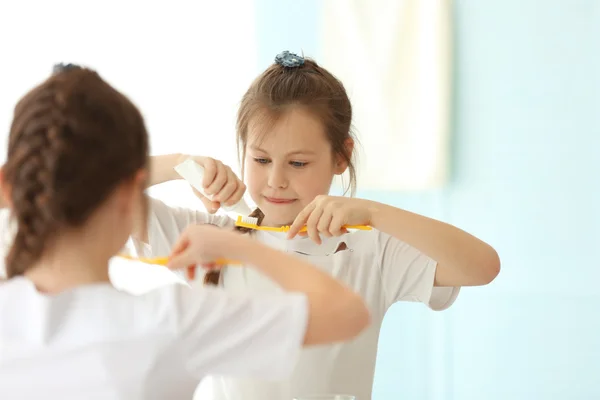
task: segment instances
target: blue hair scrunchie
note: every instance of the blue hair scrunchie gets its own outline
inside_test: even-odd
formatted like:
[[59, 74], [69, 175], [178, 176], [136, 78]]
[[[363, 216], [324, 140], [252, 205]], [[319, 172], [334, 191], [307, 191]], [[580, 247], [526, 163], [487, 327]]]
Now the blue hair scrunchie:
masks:
[[66, 63], [58, 63], [60, 64], [56, 64], [53, 66], [52, 73], [53, 75], [71, 70], [82, 69], [82, 67], [78, 65], [70, 63], [64, 64]]
[[275, 58], [275, 62], [280, 65], [287, 68], [296, 68], [304, 65], [305, 59], [301, 56], [299, 56], [286, 50], [278, 54]]

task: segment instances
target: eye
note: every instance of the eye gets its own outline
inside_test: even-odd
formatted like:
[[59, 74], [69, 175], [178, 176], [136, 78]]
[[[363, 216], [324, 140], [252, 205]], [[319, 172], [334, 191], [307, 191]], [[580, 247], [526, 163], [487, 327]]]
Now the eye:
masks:
[[309, 164], [306, 162], [295, 161], [291, 161], [290, 164], [291, 165], [294, 167], [299, 168], [304, 167]]
[[254, 160], [256, 162], [260, 164], [266, 164], [270, 162], [268, 159], [259, 157], [255, 157]]

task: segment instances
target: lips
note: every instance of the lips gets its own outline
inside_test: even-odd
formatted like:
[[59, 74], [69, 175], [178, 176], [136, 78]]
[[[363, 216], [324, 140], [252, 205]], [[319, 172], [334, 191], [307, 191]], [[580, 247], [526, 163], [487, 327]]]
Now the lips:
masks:
[[297, 200], [293, 199], [289, 199], [281, 198], [269, 197], [265, 196], [264, 198], [270, 203], [275, 204], [285, 205], [286, 204], [290, 204]]

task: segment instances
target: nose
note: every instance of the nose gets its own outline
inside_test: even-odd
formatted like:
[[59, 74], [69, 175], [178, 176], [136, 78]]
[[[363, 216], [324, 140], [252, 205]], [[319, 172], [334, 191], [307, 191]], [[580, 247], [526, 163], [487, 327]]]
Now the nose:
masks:
[[269, 170], [268, 183], [269, 187], [276, 189], [282, 189], [286, 188], [288, 184], [286, 175], [284, 169], [280, 166], [275, 165], [273, 162]]

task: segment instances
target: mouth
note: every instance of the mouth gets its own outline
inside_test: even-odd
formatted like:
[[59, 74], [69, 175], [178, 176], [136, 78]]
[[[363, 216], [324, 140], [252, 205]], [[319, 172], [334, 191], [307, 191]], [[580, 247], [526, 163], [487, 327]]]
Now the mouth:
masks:
[[292, 203], [296, 201], [296, 199], [290, 199], [278, 198], [263, 196], [267, 202], [274, 204], [281, 205], [291, 204]]

